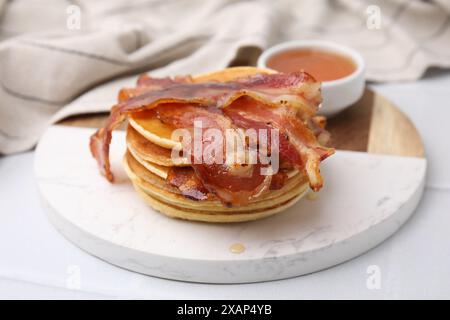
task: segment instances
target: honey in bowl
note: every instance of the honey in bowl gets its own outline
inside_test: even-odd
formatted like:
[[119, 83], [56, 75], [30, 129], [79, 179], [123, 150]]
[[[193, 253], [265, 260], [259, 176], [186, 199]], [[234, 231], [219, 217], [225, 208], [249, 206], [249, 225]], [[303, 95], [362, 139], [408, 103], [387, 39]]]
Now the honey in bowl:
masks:
[[274, 54], [267, 62], [268, 67], [275, 70], [286, 73], [297, 71], [304, 71], [312, 75], [317, 81], [331, 81], [346, 77], [353, 73], [356, 69], [356, 64], [352, 59], [344, 55], [334, 52], [315, 49], [292, 49]]

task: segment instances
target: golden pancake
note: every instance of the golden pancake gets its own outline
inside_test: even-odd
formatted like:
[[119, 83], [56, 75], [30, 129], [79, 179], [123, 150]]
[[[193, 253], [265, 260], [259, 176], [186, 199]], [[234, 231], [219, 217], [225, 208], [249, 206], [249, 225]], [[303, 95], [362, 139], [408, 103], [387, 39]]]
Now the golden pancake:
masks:
[[125, 154], [123, 163], [125, 170], [127, 174], [131, 180], [135, 177], [147, 182], [155, 187], [172, 193], [181, 194], [180, 190], [170, 184], [163, 178], [153, 173], [141, 164], [133, 157], [129, 151]]
[[[166, 180], [170, 166], [175, 166], [175, 165], [171, 158], [171, 153], [170, 149], [163, 148], [147, 140], [132, 127], [128, 125], [126, 138], [128, 150], [138, 162], [148, 170], [153, 173]], [[290, 178], [299, 172], [295, 169], [287, 173], [288, 177]], [[176, 166], [188, 166], [188, 159], [184, 159], [181, 164], [176, 164]]]
[[155, 174], [164, 180], [167, 179], [170, 167], [164, 166], [159, 165], [143, 159], [131, 148], [127, 148], [129, 152], [135, 160], [146, 169], [152, 173]]
[[173, 129], [166, 125], [156, 118], [150, 118], [146, 117], [145, 112], [138, 112], [138, 113], [129, 115], [128, 119], [131, 126], [138, 132], [148, 140], [153, 143], [164, 148], [170, 149], [174, 147], [180, 147], [180, 142], [175, 141], [171, 139], [171, 136]]
[[148, 140], [135, 129], [130, 125], [129, 125], [127, 129], [126, 142], [127, 140], [127, 146], [133, 155], [137, 155], [141, 159], [152, 163], [161, 166], [176, 166], [185, 165], [189, 164], [188, 159], [180, 159], [183, 161], [180, 163], [173, 163], [171, 155], [171, 149], [164, 148]]
[[[176, 146], [180, 147], [180, 143], [171, 139], [173, 128], [163, 123], [158, 119], [152, 116], [151, 112], [144, 111], [129, 115], [129, 125], [127, 131], [127, 145], [128, 151], [125, 156], [123, 163], [125, 170], [138, 194], [154, 209], [168, 216], [188, 220], [208, 222], [237, 222], [255, 220], [275, 214], [282, 211], [296, 203], [308, 190], [308, 179], [304, 174], [294, 170], [289, 172], [286, 184], [280, 190], [272, 190], [255, 199], [250, 200], [246, 206], [226, 207], [214, 194], [209, 194], [206, 200], [198, 201], [183, 196], [180, 190], [166, 181], [170, 167], [176, 165], [188, 165], [187, 163], [175, 164], [171, 157], [171, 149]], [[200, 75], [193, 78], [194, 82], [216, 81], [221, 82], [233, 80], [238, 78], [260, 73], [271, 73], [275, 71], [246, 67], [236, 67]]]
[[299, 174], [289, 179], [283, 188], [269, 192], [258, 198], [251, 200], [249, 204], [238, 209], [234, 208], [225, 207], [213, 194], [209, 199], [201, 201], [193, 200], [185, 197], [175, 188], [165, 181], [146, 170], [130, 153], [124, 156], [124, 167], [127, 174], [133, 183], [148, 194], [159, 200], [170, 204], [184, 207], [190, 209], [205, 211], [236, 212], [237, 210], [248, 211], [267, 208], [284, 202], [302, 193], [307, 186], [307, 179]]
[[254, 210], [250, 212], [238, 211], [227, 213], [215, 213], [188, 209], [171, 205], [164, 202], [159, 201], [140, 189], [140, 187], [133, 184], [135, 189], [148, 205], [157, 211], [166, 215], [172, 218], [176, 218], [186, 220], [214, 223], [225, 223], [240, 222], [256, 220], [270, 216], [283, 211], [295, 204], [305, 193], [307, 189], [305, 185], [305, 191], [293, 198], [280, 205], [261, 210]]
[[133, 150], [144, 160], [149, 161], [156, 164], [164, 166], [173, 166], [174, 164], [171, 158], [171, 150], [160, 146], [153, 143], [140, 134], [130, 125], [127, 128], [126, 140], [128, 149]]
[[220, 202], [211, 200], [201, 201], [192, 200], [183, 196], [183, 195], [162, 191], [155, 188], [151, 185], [144, 181], [136, 179], [132, 181], [134, 186], [137, 187], [148, 195], [157, 200], [166, 204], [189, 210], [194, 210], [199, 212], [220, 213], [234, 214], [241, 212], [251, 212], [268, 209], [280, 205], [293, 198], [302, 194], [307, 190], [308, 184], [298, 184], [288, 191], [283, 190], [284, 194], [280, 192], [280, 196], [272, 199], [268, 199], [251, 202], [245, 206], [237, 207], [229, 207], [223, 206]]

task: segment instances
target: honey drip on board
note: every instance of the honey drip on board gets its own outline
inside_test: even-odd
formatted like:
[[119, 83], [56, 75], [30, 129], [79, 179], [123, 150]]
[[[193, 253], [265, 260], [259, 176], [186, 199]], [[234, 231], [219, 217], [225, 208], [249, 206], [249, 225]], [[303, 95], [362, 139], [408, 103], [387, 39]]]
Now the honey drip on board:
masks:
[[231, 245], [229, 249], [231, 251], [229, 252], [236, 253], [241, 253], [245, 251], [245, 246], [243, 244], [239, 243], [234, 243], [236, 244]]

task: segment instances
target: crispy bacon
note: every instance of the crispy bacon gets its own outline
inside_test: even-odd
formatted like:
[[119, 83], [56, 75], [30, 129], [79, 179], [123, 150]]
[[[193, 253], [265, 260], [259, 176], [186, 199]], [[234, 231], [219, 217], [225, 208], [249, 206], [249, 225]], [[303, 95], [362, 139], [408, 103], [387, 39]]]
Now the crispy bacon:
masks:
[[[105, 126], [91, 137], [91, 152], [98, 162], [101, 171], [110, 182], [114, 179], [110, 170], [108, 155], [111, 138], [111, 131], [126, 118], [127, 114], [157, 107], [156, 111], [160, 120], [179, 128], [192, 126], [193, 119], [201, 118], [204, 126], [223, 130], [230, 127], [277, 128], [283, 133], [280, 142], [280, 154], [295, 166], [307, 172], [312, 189], [317, 190], [323, 185], [319, 167], [319, 162], [334, 152], [319, 145], [314, 135], [303, 122], [315, 115], [320, 101], [320, 84], [306, 73], [299, 72], [287, 74], [256, 75], [230, 82], [218, 83], [191, 83], [185, 78], [159, 81], [141, 77], [136, 91], [123, 93], [118, 104], [112, 108], [110, 117]], [[199, 164], [192, 167], [204, 187], [227, 203], [237, 204], [243, 203], [267, 190], [271, 185], [271, 176], [263, 176], [259, 174], [260, 164], [247, 168], [247, 176], [235, 175], [233, 168], [215, 164], [211, 165]], [[280, 183], [272, 183], [277, 188]]]
[[314, 134], [317, 138], [318, 142], [322, 145], [326, 145], [329, 141], [330, 139], [330, 135], [328, 131], [325, 128], [327, 121], [325, 117], [321, 116], [315, 116], [310, 118], [306, 119], [306, 124], [308, 127]]
[[248, 96], [271, 107], [277, 107], [281, 105], [287, 105], [298, 113], [299, 117], [309, 117], [315, 115], [318, 106], [320, 102], [320, 84], [314, 81], [312, 77], [305, 73], [299, 72], [288, 74], [259, 74], [243, 79], [237, 81], [220, 83], [216, 82], [200, 83], [178, 83], [171, 85], [165, 82], [165, 81], [154, 87], [163, 87], [158, 90], [151, 90], [129, 99], [118, 104], [120, 113], [137, 112], [146, 109], [150, 109], [162, 103], [176, 103], [189, 104], [201, 106], [211, 106], [215, 108], [225, 108], [242, 96]]
[[[216, 141], [217, 147], [223, 149], [221, 163], [207, 164], [204, 158], [199, 159], [203, 154], [198, 155], [194, 153], [191, 154], [191, 165], [197, 176], [205, 187], [211, 192], [215, 194], [227, 204], [243, 204], [267, 189], [271, 181], [272, 176], [262, 176], [260, 173], [261, 165], [247, 164], [243, 166], [236, 164], [233, 167], [225, 163], [225, 158], [226, 150], [223, 141]], [[194, 126], [194, 121], [201, 121], [203, 131], [212, 128], [220, 130], [224, 138], [228, 129], [237, 129], [229, 118], [222, 114], [221, 110], [210, 108], [205, 108], [189, 105], [169, 104], [171, 105], [160, 105], [154, 109], [158, 118], [164, 123], [167, 123], [176, 128], [183, 128], [192, 129]], [[210, 142], [203, 140], [203, 151]], [[192, 190], [192, 185], [189, 185], [185, 187]], [[193, 150], [192, 145], [189, 149]]]
[[172, 167], [169, 171], [167, 179], [168, 182], [179, 189], [183, 195], [191, 199], [196, 200], [204, 200], [208, 199], [208, 191], [203, 184], [196, 175], [192, 168], [188, 167]]
[[187, 83], [192, 83], [192, 78], [189, 76], [180, 76], [173, 78], [168, 77], [164, 78], [157, 78], [149, 77], [146, 73], [139, 76], [137, 82], [137, 86], [134, 88], [124, 88], [119, 91], [118, 98], [118, 102], [123, 102], [131, 98], [138, 96], [147, 92], [159, 90], [176, 84]]
[[228, 128], [232, 128], [233, 126], [231, 120], [222, 114], [219, 110], [211, 108], [201, 107], [189, 104], [175, 104], [161, 104], [154, 109], [156, 115], [162, 122], [170, 125], [176, 128], [194, 128], [194, 121], [201, 121], [202, 127], [203, 129], [216, 128], [222, 131]]
[[319, 165], [322, 160], [334, 153], [333, 149], [325, 148], [319, 144], [314, 134], [292, 111], [288, 106], [281, 106], [277, 108], [268, 108], [261, 104], [262, 103], [245, 97], [222, 111], [227, 115], [242, 128], [275, 128], [280, 131], [279, 142], [280, 155], [281, 159], [288, 159], [297, 169], [301, 170], [305, 169], [310, 181], [311, 188], [316, 191], [320, 189], [323, 184], [323, 180], [320, 174]]
[[173, 79], [168, 77], [166, 78], [151, 78], [146, 75], [141, 75], [138, 80], [139, 83], [137, 88], [125, 88], [120, 91], [118, 97], [119, 104], [112, 107], [110, 113], [110, 115], [104, 127], [98, 130], [90, 139], [90, 150], [92, 155], [96, 159], [101, 173], [106, 177], [108, 181], [113, 182], [114, 178], [110, 169], [109, 152], [109, 148], [112, 137], [112, 131], [122, 123], [126, 118], [126, 114], [122, 110], [121, 103], [137, 95], [150, 91], [154, 91], [161, 90], [172, 85], [180, 83], [189, 83], [191, 78], [189, 77], [181, 77]]
[[221, 164], [197, 164], [192, 166], [205, 187], [211, 192], [218, 196], [227, 206], [236, 205], [244, 205], [250, 200], [259, 196], [270, 188], [272, 176], [264, 176], [260, 174], [261, 164], [250, 165], [246, 166], [242, 165], [235, 165], [238, 166], [244, 166], [247, 173], [243, 175], [236, 175], [232, 167]]
[[272, 176], [271, 186], [270, 184], [270, 190], [277, 190], [282, 188], [285, 184], [288, 179], [288, 176], [286, 172], [285, 171], [281, 171]]

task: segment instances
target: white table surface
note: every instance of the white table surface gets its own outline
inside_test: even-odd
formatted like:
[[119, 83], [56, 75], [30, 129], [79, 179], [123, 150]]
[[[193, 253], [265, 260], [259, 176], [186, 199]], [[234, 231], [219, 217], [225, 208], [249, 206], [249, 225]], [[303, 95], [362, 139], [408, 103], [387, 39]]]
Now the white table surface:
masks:
[[[425, 194], [417, 210], [409, 221], [393, 236], [382, 244], [359, 257], [335, 267], [316, 273], [292, 279], [255, 284], [233, 285], [214, 285], [186, 283], [148, 277], [115, 267], [83, 252], [60, 235], [47, 220], [39, 199], [33, 175], [34, 151], [0, 158], [0, 298], [57, 298], [92, 299], [115, 298], [220, 299], [259, 299], [374, 298], [378, 299], [417, 298], [450, 298], [450, 122], [450, 72], [434, 71], [418, 82], [408, 83], [371, 85], [372, 88], [391, 99], [412, 119], [423, 137], [429, 164]], [[379, 269], [381, 287], [369, 289], [366, 284], [369, 277], [368, 268], [374, 265]], [[80, 289], [73, 289], [73, 279], [80, 279]]]

